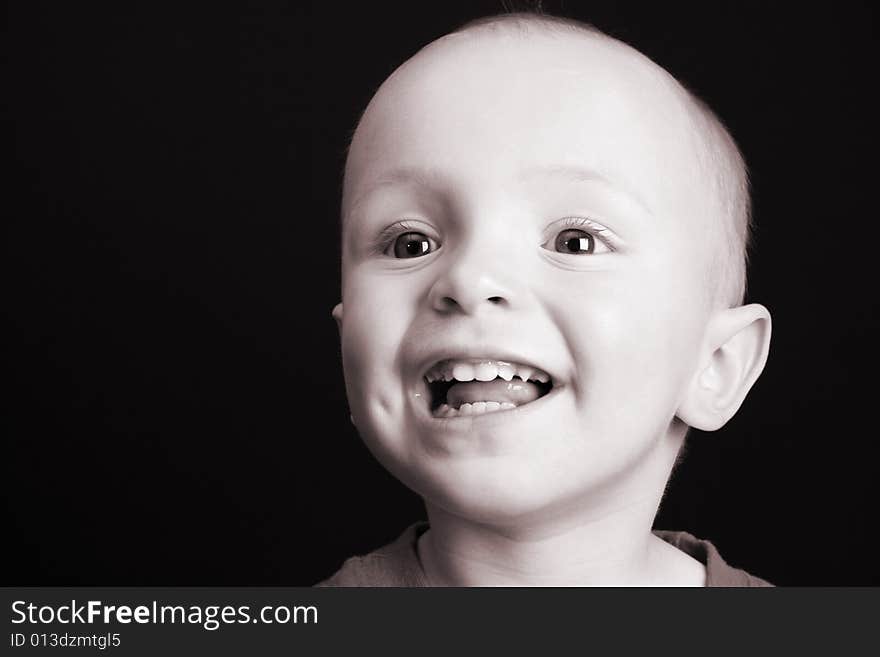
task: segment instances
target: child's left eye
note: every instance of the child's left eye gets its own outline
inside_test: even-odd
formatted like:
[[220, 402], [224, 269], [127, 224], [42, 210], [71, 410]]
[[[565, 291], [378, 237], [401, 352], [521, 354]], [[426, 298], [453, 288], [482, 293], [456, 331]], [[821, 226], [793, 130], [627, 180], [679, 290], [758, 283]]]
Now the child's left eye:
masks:
[[591, 254], [594, 252], [596, 243], [594, 236], [582, 230], [572, 229], [567, 229], [559, 233], [555, 239], [555, 249], [560, 252], [578, 254]]
[[557, 227], [558, 232], [542, 246], [547, 249], [566, 254], [575, 255], [598, 255], [612, 251], [613, 238], [608, 230], [599, 224], [588, 219], [576, 217], [572, 217], [564, 220], [561, 227]]

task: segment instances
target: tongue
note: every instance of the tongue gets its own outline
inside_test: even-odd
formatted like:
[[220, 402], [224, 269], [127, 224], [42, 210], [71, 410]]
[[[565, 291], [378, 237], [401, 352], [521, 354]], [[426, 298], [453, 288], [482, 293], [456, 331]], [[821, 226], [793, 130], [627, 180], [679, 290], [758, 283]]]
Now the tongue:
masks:
[[479, 381], [461, 382], [455, 384], [447, 391], [447, 402], [450, 407], [457, 408], [463, 403], [493, 401], [501, 403], [508, 402], [520, 405], [530, 402], [540, 397], [541, 393], [538, 387], [533, 383], [516, 380], [509, 382], [497, 377], [494, 381], [483, 382]]

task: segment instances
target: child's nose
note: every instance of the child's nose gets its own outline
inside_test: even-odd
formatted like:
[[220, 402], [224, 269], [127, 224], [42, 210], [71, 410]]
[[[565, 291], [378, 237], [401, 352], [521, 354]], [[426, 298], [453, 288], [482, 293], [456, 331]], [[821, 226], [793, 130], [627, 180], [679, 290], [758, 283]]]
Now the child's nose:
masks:
[[453, 313], [474, 314], [483, 306], [495, 306], [508, 307], [513, 303], [515, 295], [514, 285], [504, 270], [504, 263], [475, 253], [467, 257], [460, 258], [443, 270], [431, 288], [429, 295], [431, 307], [440, 313]]

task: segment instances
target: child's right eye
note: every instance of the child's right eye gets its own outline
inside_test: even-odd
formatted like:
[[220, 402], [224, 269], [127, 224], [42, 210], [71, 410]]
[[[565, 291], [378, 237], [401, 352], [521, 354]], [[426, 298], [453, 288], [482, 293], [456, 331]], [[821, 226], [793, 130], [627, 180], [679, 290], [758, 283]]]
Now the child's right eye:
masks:
[[417, 232], [407, 232], [399, 235], [389, 247], [387, 255], [391, 255], [396, 258], [414, 258], [426, 255], [436, 250], [439, 246], [437, 242], [423, 233]]

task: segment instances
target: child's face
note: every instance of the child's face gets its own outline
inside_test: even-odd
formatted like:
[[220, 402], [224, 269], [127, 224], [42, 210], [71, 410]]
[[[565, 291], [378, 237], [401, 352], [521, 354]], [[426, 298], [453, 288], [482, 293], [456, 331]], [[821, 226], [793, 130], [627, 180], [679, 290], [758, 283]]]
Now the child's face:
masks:
[[[669, 430], [679, 403], [696, 370], [710, 306], [706, 278], [716, 232], [708, 191], [700, 186], [690, 126], [679, 99], [660, 73], [626, 50], [586, 37], [511, 37], [471, 34], [434, 44], [390, 78], [372, 102], [354, 138], [347, 170], [343, 234], [343, 311], [338, 307], [347, 390], [354, 421], [372, 451], [395, 475], [434, 504], [477, 521], [510, 521], [576, 508], [600, 513], [661, 492], [683, 433]], [[450, 406], [479, 401], [519, 403], [516, 408], [470, 407], [473, 414], [439, 418], [426, 375], [446, 359], [506, 362], [540, 369], [552, 378], [548, 395], [545, 386], [518, 383], [507, 369], [457, 367], [458, 378], [499, 378], [437, 391]]]

